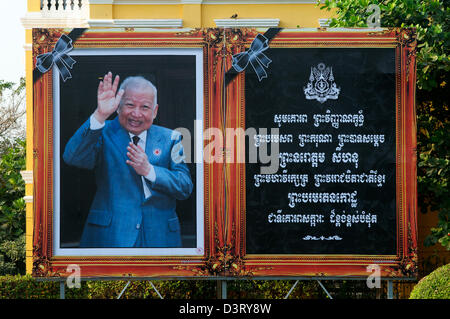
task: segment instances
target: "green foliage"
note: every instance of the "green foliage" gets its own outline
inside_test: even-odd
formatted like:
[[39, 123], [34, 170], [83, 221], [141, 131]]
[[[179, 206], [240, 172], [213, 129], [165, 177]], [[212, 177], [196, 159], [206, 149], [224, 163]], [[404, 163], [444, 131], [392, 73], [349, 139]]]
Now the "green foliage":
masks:
[[24, 120], [25, 110], [25, 78], [22, 77], [17, 85], [12, 82], [6, 82], [0, 79], [0, 152], [3, 153], [3, 151], [6, 147], [10, 147], [13, 142], [18, 138], [25, 138], [25, 124]]
[[331, 10], [335, 10], [336, 16], [330, 23], [330, 27], [367, 27], [367, 18], [373, 13], [366, 8], [372, 3], [376, 4], [380, 7], [381, 13], [381, 27], [411, 27], [416, 28], [419, 47], [417, 58], [418, 68], [418, 79], [417, 84], [419, 89], [429, 90], [438, 87], [442, 79], [440, 79], [443, 73], [450, 71], [448, 48], [450, 41], [449, 27], [448, 23], [450, 15], [450, 9], [448, 5], [448, 1], [436, 0], [427, 1], [419, 0], [390, 0], [380, 1], [358, 0], [338, 0], [332, 1], [328, 0], [319, 4], [321, 9]]
[[18, 140], [12, 146], [1, 153], [0, 166], [0, 274], [11, 274], [24, 273], [25, 269], [25, 202], [23, 198], [25, 194], [25, 186], [20, 171], [25, 169], [25, 141]]
[[0, 79], [0, 99], [5, 93], [6, 92], [11, 91], [12, 94], [16, 94], [17, 95], [23, 92], [25, 88], [26, 82], [25, 78], [21, 77], [18, 84], [17, 85], [13, 82], [8, 82]]
[[425, 241], [425, 245], [429, 246], [439, 243], [450, 251], [450, 196], [448, 183], [450, 154], [449, 149], [449, 121], [448, 102], [450, 98], [449, 82], [450, 60], [449, 52], [450, 38], [449, 25], [450, 9], [448, 0], [407, 0], [372, 1], [366, 0], [327, 0], [322, 3], [318, 3], [321, 9], [332, 11], [336, 15], [330, 23], [330, 27], [365, 27], [367, 19], [374, 12], [367, 12], [367, 7], [372, 3], [378, 4], [381, 11], [381, 27], [411, 27], [416, 29], [418, 45], [417, 56], [417, 122], [418, 134], [417, 138], [418, 164], [418, 185], [419, 205], [423, 213], [434, 211], [438, 212], [439, 221]]
[[[294, 281], [275, 281], [238, 280], [234, 281], [227, 281], [227, 299], [281, 299], [285, 297], [294, 283]], [[196, 280], [172, 281], [154, 281], [153, 283], [164, 299], [213, 299], [217, 298], [217, 282], [212, 280], [194, 281]], [[110, 299], [117, 298], [126, 284], [126, 281], [92, 281], [88, 283], [89, 290], [87, 298], [94, 299]], [[160, 297], [154, 290], [150, 282], [146, 281], [141, 282], [132, 281], [121, 297], [124, 299], [133, 299], [137, 298], [142, 299], [149, 298], [156, 299]], [[299, 283], [291, 294], [289, 298], [313, 299], [322, 298], [327, 298], [317, 283], [312, 281], [308, 281]]]
[[[241, 281], [237, 280], [228, 282], [227, 293], [229, 299], [284, 299], [296, 282], [292, 280], [249, 280]], [[303, 281], [298, 283], [289, 295], [289, 299], [326, 299], [326, 296], [316, 281]]]
[[[216, 292], [216, 283], [212, 281], [196, 281], [187, 280], [183, 281], [154, 281], [153, 284], [164, 299], [208, 299], [215, 298]], [[87, 295], [89, 299], [114, 299], [118, 297], [126, 285], [127, 281], [91, 281], [87, 283], [89, 290]], [[124, 299], [157, 299], [159, 297], [149, 281], [132, 281], [124, 292], [121, 298]]]
[[15, 240], [25, 232], [25, 203], [23, 198], [25, 194], [25, 187], [24, 182], [21, 176], [20, 171], [25, 169], [25, 142], [19, 140], [16, 144], [1, 155], [0, 166], [0, 242]]
[[436, 248], [438, 247], [434, 247], [433, 251], [429, 252], [424, 258], [420, 258], [419, 272], [418, 277], [421, 278], [429, 274], [433, 271], [439, 267], [448, 263], [449, 263], [449, 258], [445, 255], [447, 254], [443, 254]]
[[431, 235], [426, 238], [425, 245], [429, 246], [439, 243], [450, 251], [450, 196], [448, 183], [450, 162], [449, 152], [450, 146], [449, 135], [450, 125], [448, 119], [448, 106], [436, 109], [433, 104], [435, 101], [430, 102], [423, 102], [418, 109], [418, 149], [419, 153], [418, 158], [418, 182], [419, 202], [422, 207], [422, 211], [426, 212], [428, 208], [433, 211], [438, 211], [438, 223], [435, 227], [431, 229]]
[[[25, 249], [25, 235], [22, 235], [17, 239], [13, 241], [6, 241], [0, 244], [0, 275], [13, 274], [19, 273], [21, 274], [25, 274], [25, 260], [26, 256]], [[7, 261], [5, 261], [5, 256], [6, 258]]]
[[14, 83], [12, 82], [7, 82], [3, 80], [0, 79], [0, 97], [6, 89], [7, 90], [13, 89]]
[[[158, 281], [154, 283], [156, 288], [164, 298], [171, 299], [210, 299], [215, 298], [216, 294], [216, 281], [198, 281], [188, 280], [186, 281]], [[158, 297], [154, 291], [153, 293], [154, 296]]]
[[[131, 281], [127, 287], [127, 280], [111, 281], [92, 280], [92, 281], [81, 281], [81, 288], [65, 288], [65, 299], [117, 299], [122, 292], [121, 299], [160, 299], [150, 281]], [[59, 282], [35, 279], [28, 275], [22, 276], [8, 276], [0, 277], [0, 299], [37, 299], [59, 299]], [[227, 299], [283, 299], [289, 293], [295, 282], [294, 280], [232, 280], [227, 282]], [[158, 280], [152, 282], [164, 299], [184, 299], [188, 300], [211, 299], [216, 299], [218, 295], [217, 290], [217, 280], [188, 280], [180, 281], [172, 280], [164, 281]], [[372, 289], [368, 288], [365, 281], [352, 280], [334, 281], [325, 279], [322, 283], [334, 299], [373, 299], [386, 296], [386, 285], [380, 289]], [[328, 299], [327, 295], [316, 281], [300, 281], [290, 293], [289, 299]]]
[[[39, 281], [28, 275], [22, 276], [18, 275], [14, 276], [0, 276], [0, 299], [59, 299], [59, 283], [54, 281]], [[227, 298], [232, 299], [281, 299], [285, 297], [295, 281], [273, 281], [237, 280], [227, 282]], [[213, 280], [158, 281], [152, 282], [164, 299], [217, 299], [217, 282]], [[100, 281], [94, 280], [87, 282], [83, 281], [80, 288], [65, 289], [65, 298], [70, 299], [117, 299], [126, 285], [128, 281]], [[132, 281], [123, 293], [120, 299], [160, 299], [149, 281]], [[326, 295], [315, 281], [305, 281], [298, 284], [289, 296], [290, 299], [325, 299]]]
[[[21, 276], [22, 275], [10, 276], [0, 276], [0, 299], [58, 299], [60, 296], [59, 282], [53, 281], [39, 281], [33, 278], [29, 275]], [[84, 281], [79, 289], [65, 289], [65, 297], [68, 299], [87, 299], [87, 285]]]
[[442, 266], [431, 273], [427, 276], [421, 279], [411, 292], [410, 299], [450, 299], [450, 264]]

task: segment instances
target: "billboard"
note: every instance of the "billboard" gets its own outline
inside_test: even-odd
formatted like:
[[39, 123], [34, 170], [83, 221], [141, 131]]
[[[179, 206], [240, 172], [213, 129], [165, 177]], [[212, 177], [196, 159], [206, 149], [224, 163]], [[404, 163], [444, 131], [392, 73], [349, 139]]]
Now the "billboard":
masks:
[[82, 276], [216, 277], [327, 276], [366, 276], [368, 265], [379, 265], [382, 277], [415, 277], [417, 263], [415, 121], [415, 34], [411, 29], [338, 29], [332, 30], [226, 28], [164, 30], [124, 29], [33, 29], [34, 87], [34, 155], [35, 187], [33, 276], [65, 276], [68, 264], [79, 264]]

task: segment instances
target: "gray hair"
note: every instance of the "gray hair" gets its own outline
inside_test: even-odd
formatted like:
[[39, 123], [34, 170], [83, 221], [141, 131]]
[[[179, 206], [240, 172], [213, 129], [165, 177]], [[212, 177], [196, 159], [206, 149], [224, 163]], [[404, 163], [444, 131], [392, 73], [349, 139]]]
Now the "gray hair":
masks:
[[[124, 93], [128, 88], [141, 89], [150, 88], [154, 93], [154, 103], [153, 108], [155, 108], [157, 104], [157, 89], [154, 84], [142, 76], [129, 76], [122, 82], [119, 88], [119, 90], [124, 90]], [[121, 99], [119, 106], [120, 107], [121, 107], [123, 103]]]

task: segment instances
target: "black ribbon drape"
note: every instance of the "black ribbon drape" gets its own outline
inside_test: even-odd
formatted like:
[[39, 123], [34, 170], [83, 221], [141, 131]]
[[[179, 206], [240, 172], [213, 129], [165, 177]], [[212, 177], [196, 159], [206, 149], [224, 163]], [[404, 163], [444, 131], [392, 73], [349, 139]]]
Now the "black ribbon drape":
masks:
[[65, 54], [72, 49], [72, 43], [76, 41], [87, 29], [85, 28], [74, 28], [70, 33], [66, 35], [62, 35], [56, 44], [54, 50], [50, 52], [42, 54], [37, 57], [37, 61], [35, 69], [33, 71], [33, 82], [35, 82], [55, 64], [58, 68], [64, 81], [72, 77], [67, 67], [71, 68], [75, 62], [71, 57]]
[[251, 64], [257, 74], [258, 78], [260, 81], [267, 76], [264, 67], [267, 68], [271, 60], [262, 52], [268, 49], [268, 44], [283, 28], [269, 28], [263, 35], [259, 34], [257, 35], [251, 45], [250, 49], [244, 52], [239, 53], [233, 56], [233, 65], [225, 74], [225, 85], [227, 85], [241, 72], [246, 68], [249, 63]]

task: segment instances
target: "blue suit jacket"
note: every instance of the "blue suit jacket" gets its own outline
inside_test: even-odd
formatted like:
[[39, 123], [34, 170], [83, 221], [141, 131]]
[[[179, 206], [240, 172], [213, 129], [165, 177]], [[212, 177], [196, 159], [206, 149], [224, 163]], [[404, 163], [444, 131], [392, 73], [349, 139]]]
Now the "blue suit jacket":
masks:
[[104, 127], [98, 130], [91, 130], [89, 119], [81, 126], [68, 142], [64, 151], [63, 158], [66, 163], [77, 167], [95, 170], [97, 189], [83, 232], [80, 247], [134, 247], [140, 231], [144, 231], [147, 245], [151, 247], [181, 247], [181, 242], [179, 221], [175, 210], [176, 206], [176, 200], [182, 200], [188, 198], [192, 191], [193, 186], [188, 168], [184, 162], [172, 158], [172, 151], [182, 156], [182, 148], [174, 147], [182, 139], [171, 130], [155, 125], [151, 126], [147, 132], [146, 145], [145, 151], [150, 163], [154, 166], [156, 179], [153, 183], [144, 178], [152, 194], [149, 198], [145, 199], [141, 177], [135, 172], [134, 168], [126, 164], [127, 156], [127, 147], [130, 140], [129, 134], [120, 124], [117, 117], [114, 121], [107, 121]]

